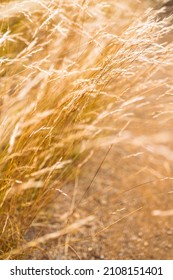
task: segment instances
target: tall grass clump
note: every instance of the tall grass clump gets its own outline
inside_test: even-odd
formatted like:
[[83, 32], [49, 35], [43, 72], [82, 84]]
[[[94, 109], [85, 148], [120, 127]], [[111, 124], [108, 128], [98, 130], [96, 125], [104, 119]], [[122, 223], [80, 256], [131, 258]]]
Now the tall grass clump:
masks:
[[[167, 162], [172, 162], [173, 156], [170, 144], [171, 140], [172, 110], [172, 55], [173, 47], [171, 42], [166, 40], [172, 29], [170, 17], [160, 19], [159, 12], [152, 10], [146, 10], [149, 5], [150, 1], [143, 2], [127, 0], [118, 1], [112, 0], [107, 1], [85, 0], [28, 0], [17, 1], [1, 1], [0, 8], [0, 184], [0, 250], [1, 258], [13, 258], [11, 251], [25, 243], [24, 236], [38, 213], [53, 197], [55, 192], [61, 189], [64, 183], [73, 176], [73, 170], [80, 167], [80, 164], [96, 146], [114, 144], [131, 145], [160, 156]], [[145, 134], [140, 134], [140, 126], [144, 126]], [[145, 118], [141, 120], [145, 111]]]

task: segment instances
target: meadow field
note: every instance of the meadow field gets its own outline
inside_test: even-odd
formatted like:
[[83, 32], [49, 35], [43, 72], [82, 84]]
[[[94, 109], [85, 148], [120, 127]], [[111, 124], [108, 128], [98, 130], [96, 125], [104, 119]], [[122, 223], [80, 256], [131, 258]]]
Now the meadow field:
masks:
[[0, 259], [161, 259], [173, 259], [173, 127], [173, 62], [172, 23], [173, 1], [128, 0], [7, 0], [0, 2]]

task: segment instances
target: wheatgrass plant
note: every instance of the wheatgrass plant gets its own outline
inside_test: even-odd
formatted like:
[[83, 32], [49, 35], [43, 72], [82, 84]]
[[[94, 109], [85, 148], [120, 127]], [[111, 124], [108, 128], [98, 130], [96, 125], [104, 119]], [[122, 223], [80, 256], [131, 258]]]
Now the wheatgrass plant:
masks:
[[[172, 53], [173, 47], [171, 42], [166, 42], [167, 34], [172, 31], [169, 17], [160, 20], [158, 12], [147, 8], [152, 5], [150, 1], [112, 0], [105, 1], [101, 0], [18, 0], [10, 1], [1, 1], [0, 8], [0, 141], [0, 248], [1, 258], [18, 258], [11, 253], [25, 243], [24, 235], [41, 209], [53, 198], [55, 192], [62, 187], [64, 183], [72, 177], [73, 170], [80, 167], [81, 163], [92, 149], [101, 145], [119, 144], [135, 146], [159, 156], [169, 163], [173, 161], [173, 153], [171, 149], [172, 101], [172, 76], [171, 72], [173, 61]], [[141, 136], [139, 129], [143, 125], [145, 132]], [[141, 124], [141, 116], [145, 111], [145, 117]]]

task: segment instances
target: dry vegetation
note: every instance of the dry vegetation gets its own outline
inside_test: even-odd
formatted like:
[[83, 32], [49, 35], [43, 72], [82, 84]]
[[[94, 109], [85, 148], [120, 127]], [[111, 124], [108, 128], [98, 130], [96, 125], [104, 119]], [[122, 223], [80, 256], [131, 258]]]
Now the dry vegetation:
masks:
[[[28, 0], [17, 1], [1, 1], [0, 8], [0, 150], [0, 249], [1, 259], [8, 258], [20, 258], [19, 250], [25, 244], [22, 254], [26, 254], [27, 249], [58, 235], [50, 235], [35, 242], [26, 243], [24, 236], [39, 213], [55, 196], [63, 191], [63, 185], [73, 178], [96, 148], [113, 145], [125, 149], [129, 146], [132, 154], [136, 155], [142, 154], [144, 158], [142, 168], [148, 166], [157, 179], [164, 180], [171, 179], [173, 157], [172, 136], [173, 99], [172, 86], [173, 46], [168, 37], [172, 30], [171, 17], [161, 19], [158, 12], [147, 9], [152, 6], [150, 1], [112, 0], [105, 1], [79, 0]], [[72, 231], [90, 221], [93, 217], [89, 217], [61, 231], [59, 235]], [[160, 171], [156, 170], [158, 165], [163, 167]]]

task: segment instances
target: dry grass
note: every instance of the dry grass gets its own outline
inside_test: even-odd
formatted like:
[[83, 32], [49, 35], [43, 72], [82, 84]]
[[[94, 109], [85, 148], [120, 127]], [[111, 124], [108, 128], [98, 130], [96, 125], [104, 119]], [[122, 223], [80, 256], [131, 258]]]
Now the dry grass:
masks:
[[[156, 155], [160, 157], [160, 162], [167, 164], [169, 169], [173, 160], [173, 152], [171, 147], [172, 135], [172, 76], [171, 72], [173, 61], [172, 53], [173, 49], [172, 43], [166, 41], [167, 35], [171, 32], [170, 19], [156, 20], [158, 16], [156, 12], [150, 10], [144, 13], [150, 2], [142, 3], [129, 0], [118, 1], [64, 0], [38, 0], [26, 1], [3, 1], [0, 5], [0, 111], [0, 216], [0, 250], [1, 258], [10, 256], [10, 252], [24, 244], [23, 236], [39, 212], [61, 188], [64, 183], [72, 178], [74, 169], [79, 169], [89, 152], [100, 145], [108, 145], [116, 143], [138, 147], [152, 156], [148, 160]], [[140, 136], [139, 129], [142, 125], [147, 132]], [[141, 124], [141, 117], [145, 111], [145, 116]]]

